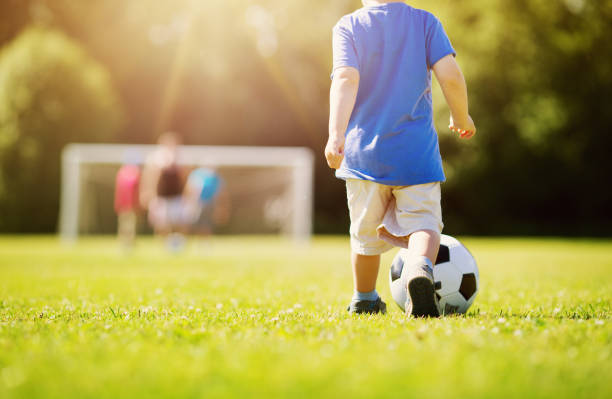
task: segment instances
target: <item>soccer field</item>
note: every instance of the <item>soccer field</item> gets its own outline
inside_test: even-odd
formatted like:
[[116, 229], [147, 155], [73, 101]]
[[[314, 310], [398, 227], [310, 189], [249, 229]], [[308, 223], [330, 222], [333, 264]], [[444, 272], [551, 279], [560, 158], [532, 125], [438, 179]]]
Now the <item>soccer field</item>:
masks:
[[386, 316], [351, 316], [344, 311], [353, 291], [349, 264], [347, 237], [316, 237], [308, 249], [274, 238], [219, 237], [203, 246], [191, 242], [184, 253], [173, 255], [152, 239], [141, 240], [134, 253], [123, 255], [112, 238], [84, 239], [73, 247], [60, 246], [55, 237], [0, 237], [0, 398], [252, 398], [284, 397], [291, 398], [612, 398], [612, 240], [505, 239], [461, 238], [479, 261], [481, 290], [467, 316], [423, 320], [407, 319], [392, 301], [388, 286], [388, 267], [395, 252], [384, 255], [378, 288], [390, 310]]

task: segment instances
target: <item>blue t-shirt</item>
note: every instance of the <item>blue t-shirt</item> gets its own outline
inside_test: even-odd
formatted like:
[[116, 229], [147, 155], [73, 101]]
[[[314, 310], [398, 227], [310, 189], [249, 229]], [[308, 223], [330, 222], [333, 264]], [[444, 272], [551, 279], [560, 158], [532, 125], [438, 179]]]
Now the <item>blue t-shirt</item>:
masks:
[[345, 157], [335, 176], [344, 179], [355, 178], [390, 185], [411, 185], [428, 183], [445, 180], [436, 132], [433, 122], [431, 86], [431, 68], [440, 59], [455, 52], [439, 20], [430, 13], [398, 2], [364, 7], [340, 19], [333, 30], [333, 68], [349, 66], [357, 69], [360, 74], [360, 83], [355, 106], [346, 132]]
[[205, 203], [210, 202], [215, 197], [221, 186], [221, 179], [213, 170], [204, 168], [197, 168], [190, 173], [188, 180], [188, 184], [192, 185], [200, 190], [200, 200]]

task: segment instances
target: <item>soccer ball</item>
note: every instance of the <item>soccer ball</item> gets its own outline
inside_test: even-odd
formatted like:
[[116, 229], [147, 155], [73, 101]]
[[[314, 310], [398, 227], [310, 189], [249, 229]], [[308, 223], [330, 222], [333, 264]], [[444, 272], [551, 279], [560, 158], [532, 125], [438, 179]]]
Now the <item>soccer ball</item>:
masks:
[[[475, 261], [468, 249], [456, 239], [447, 235], [441, 235], [441, 243], [433, 271], [435, 284], [435, 294], [439, 301], [439, 310], [441, 314], [465, 313], [474, 301], [479, 289], [479, 272]], [[401, 278], [406, 250], [402, 249], [395, 257], [391, 266], [389, 278], [392, 296], [394, 300], [403, 311], [407, 297], [406, 292], [406, 282]]]

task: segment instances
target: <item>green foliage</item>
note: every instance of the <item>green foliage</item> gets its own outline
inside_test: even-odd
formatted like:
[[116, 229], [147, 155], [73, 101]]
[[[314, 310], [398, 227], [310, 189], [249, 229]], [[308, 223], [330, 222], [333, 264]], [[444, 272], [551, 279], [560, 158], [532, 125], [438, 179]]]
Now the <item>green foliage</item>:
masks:
[[[612, 120], [610, 96], [602, 94], [612, 91], [612, 42], [608, 39], [612, 34], [612, 6], [609, 2], [570, 0], [554, 2], [541, 0], [501, 1], [468, 1], [456, 2], [448, 1], [414, 2], [431, 8], [441, 17], [458, 51], [458, 58], [468, 81], [471, 110], [480, 132], [474, 143], [461, 149], [447, 137], [442, 137], [443, 156], [455, 172], [445, 187], [447, 226], [458, 231], [467, 230], [477, 233], [530, 233], [561, 232], [573, 234], [590, 233], [610, 234], [606, 230], [612, 218], [607, 206], [612, 200], [612, 188], [603, 184], [609, 164], [607, 150], [612, 144], [612, 138], [607, 132]], [[437, 126], [444, 126], [442, 118]]]
[[[448, 179], [443, 192], [445, 223], [450, 232], [503, 233], [610, 234], [612, 187], [603, 183], [608, 180], [608, 148], [612, 148], [612, 135], [607, 134], [612, 123], [612, 72], [612, 5], [611, 1], [551, 0], [412, 0], [407, 3], [434, 12], [442, 21], [458, 53], [458, 59], [468, 81], [471, 111], [480, 133], [468, 144], [447, 132], [448, 112], [439, 89], [435, 91], [436, 119]], [[116, 136], [121, 142], [153, 142], [162, 126], [183, 132], [187, 144], [264, 145], [295, 145], [311, 147], [317, 155], [315, 214], [318, 231], [346, 231], [348, 224], [343, 184], [333, 177], [323, 158], [328, 116], [327, 101], [331, 63], [331, 27], [341, 16], [362, 6], [360, 0], [327, 1], [247, 0], [176, 1], [147, 4], [137, 0], [107, 0], [91, 2], [9, 0], [1, 19], [9, 21], [0, 31], [0, 44], [26, 22], [47, 23], [77, 39], [112, 73], [129, 116], [128, 124]]]
[[33, 16], [32, 13], [36, 9], [33, 5], [33, 0], [5, 0], [0, 3], [0, 13], [2, 21], [0, 24], [0, 45], [1, 45], [12, 39], [15, 35], [19, 31], [30, 22]]
[[90, 239], [68, 248], [58, 246], [55, 238], [4, 238], [0, 240], [0, 396], [4, 398], [237, 398], [573, 398], [609, 398], [612, 394], [610, 365], [612, 361], [611, 242], [540, 239], [464, 239], [479, 263], [482, 289], [467, 316], [426, 320], [407, 320], [390, 298], [386, 276], [393, 253], [383, 255], [379, 291], [390, 307], [387, 316], [353, 317], [344, 311], [352, 292], [347, 238], [316, 238], [308, 249], [272, 238], [215, 238], [204, 247], [191, 247], [185, 254], [167, 254], [157, 241], [143, 240], [129, 257], [120, 253], [111, 239]]
[[4, 48], [0, 55], [0, 211], [3, 216], [0, 220], [0, 229], [16, 231], [52, 231], [56, 221], [59, 187], [60, 152], [65, 144], [71, 142], [91, 142], [112, 140], [121, 123], [121, 110], [109, 76], [105, 69], [89, 57], [78, 45], [61, 33], [39, 28], [30, 28], [17, 37], [12, 43]]

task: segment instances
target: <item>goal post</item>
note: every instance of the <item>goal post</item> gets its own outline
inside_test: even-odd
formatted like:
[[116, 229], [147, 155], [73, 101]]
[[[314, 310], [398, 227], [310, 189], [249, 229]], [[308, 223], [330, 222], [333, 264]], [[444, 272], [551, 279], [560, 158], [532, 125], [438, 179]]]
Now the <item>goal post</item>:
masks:
[[[230, 225], [220, 229], [222, 234], [280, 234], [290, 236], [297, 241], [308, 241], [312, 232], [313, 204], [313, 178], [314, 158], [311, 149], [299, 147], [197, 146], [180, 146], [178, 150], [178, 164], [187, 168], [204, 167], [216, 169], [228, 188], [232, 210]], [[73, 241], [83, 234], [106, 234], [114, 232], [117, 226], [108, 220], [114, 216], [112, 199], [115, 174], [127, 158], [133, 163], [142, 165], [149, 154], [157, 149], [158, 145], [88, 144], [69, 144], [63, 149], [60, 208], [58, 228], [61, 239], [65, 241]]]

